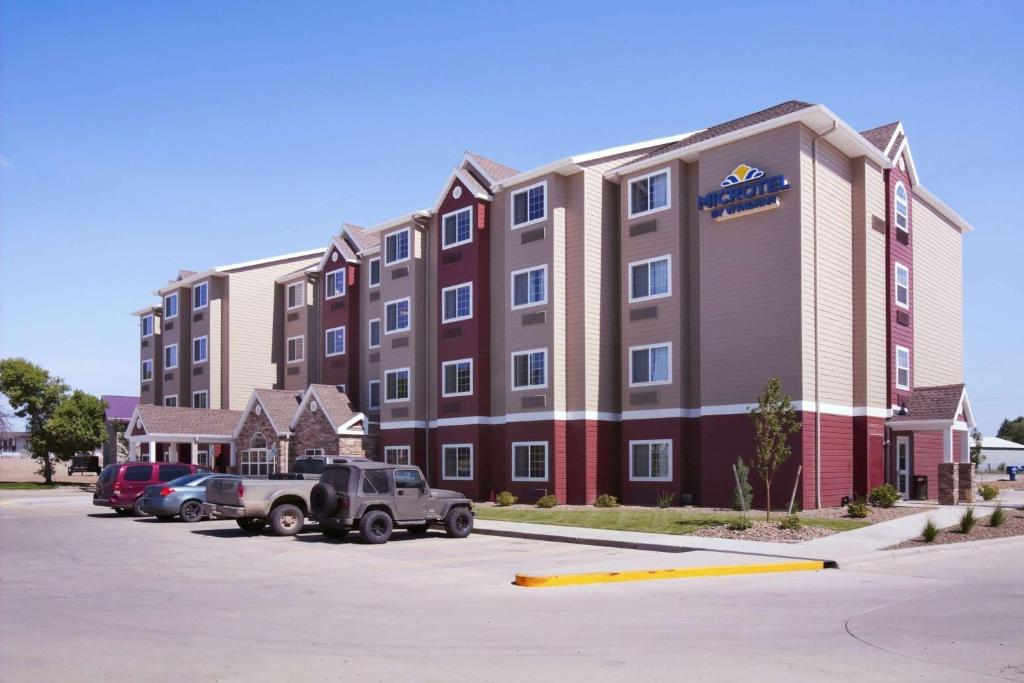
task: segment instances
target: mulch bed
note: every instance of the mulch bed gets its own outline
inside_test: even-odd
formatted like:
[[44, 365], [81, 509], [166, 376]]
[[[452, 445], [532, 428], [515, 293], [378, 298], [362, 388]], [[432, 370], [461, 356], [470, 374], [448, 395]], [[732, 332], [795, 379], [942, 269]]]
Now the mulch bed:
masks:
[[798, 530], [787, 530], [779, 528], [778, 522], [755, 521], [750, 529], [739, 531], [730, 530], [727, 526], [710, 526], [701, 528], [687, 535], [706, 537], [767, 542], [792, 543], [797, 543], [835, 534], [836, 530], [819, 527], [805, 526]]
[[[926, 511], [927, 507], [896, 506], [888, 508], [884, 508], [869, 506], [869, 515], [860, 521], [872, 523], [883, 522]], [[851, 519], [847, 513], [847, 508], [843, 507], [836, 508], [825, 508], [800, 512], [800, 517], [824, 519]]]
[[954, 526], [942, 529], [936, 539], [930, 544], [923, 541], [920, 537], [904, 541], [885, 549], [890, 550], [945, 544], [1019, 536], [1024, 536], [1024, 511], [1011, 508], [1004, 508], [1006, 512], [1006, 521], [999, 527], [989, 526], [989, 517], [979, 520], [978, 522], [969, 534], [963, 534]]

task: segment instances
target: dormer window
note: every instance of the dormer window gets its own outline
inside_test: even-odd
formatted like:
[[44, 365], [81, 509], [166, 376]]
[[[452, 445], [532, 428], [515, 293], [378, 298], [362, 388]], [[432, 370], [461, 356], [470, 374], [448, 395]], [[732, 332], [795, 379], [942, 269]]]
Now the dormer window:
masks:
[[898, 182], [895, 188], [895, 221], [897, 229], [909, 234], [909, 224], [908, 195], [903, 182]]

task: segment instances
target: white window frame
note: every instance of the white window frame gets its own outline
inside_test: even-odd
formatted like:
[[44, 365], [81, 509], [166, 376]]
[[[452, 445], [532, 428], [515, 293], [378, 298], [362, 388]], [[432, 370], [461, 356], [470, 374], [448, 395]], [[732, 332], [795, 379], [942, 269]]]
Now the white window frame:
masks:
[[[908, 267], [899, 262], [894, 262], [894, 300], [897, 306], [908, 310], [910, 306], [910, 273]], [[906, 302], [900, 302], [900, 293], [901, 287], [906, 291]], [[906, 283], [905, 287], [900, 285], [900, 276], [901, 272], [906, 274]]]
[[[909, 235], [909, 195], [903, 182], [899, 180], [894, 187], [893, 201], [894, 223], [897, 229]], [[905, 212], [901, 214], [899, 207], [901, 201], [905, 203]], [[903, 189], [905, 199], [901, 200], [899, 196], [899, 189]], [[904, 218], [905, 226], [899, 226], [899, 220], [901, 216]]]
[[[286, 340], [286, 344], [285, 351], [287, 364], [295, 364], [303, 362], [305, 347], [304, 335], [297, 335], [299, 336], [288, 337]], [[293, 359], [290, 356], [290, 345], [293, 340], [301, 340], [302, 353]], [[299, 348], [297, 344], [295, 348]]]
[[193, 408], [198, 407], [196, 404], [196, 396], [202, 395], [205, 397], [206, 409], [209, 409], [209, 394], [208, 390], [202, 390], [198, 391], [192, 391], [192, 401], [191, 405]]
[[[511, 444], [512, 451], [511, 456], [511, 473], [513, 481], [548, 481], [550, 473], [550, 446], [548, 441], [518, 441]], [[516, 447], [532, 447], [534, 446], [543, 446], [545, 451], [545, 475], [542, 477], [530, 477], [532, 476], [520, 477], [516, 477]], [[529, 460], [527, 470], [529, 472]]]
[[[407, 226], [401, 229], [391, 232], [384, 236], [382, 247], [382, 253], [385, 267], [390, 267], [410, 260], [413, 248], [412, 239], [411, 228]], [[402, 233], [406, 233], [407, 245], [407, 253], [405, 257], [394, 259], [396, 260], [388, 260], [388, 247], [387, 242], [390, 237], [396, 237]]]
[[[331, 357], [343, 355], [346, 353], [347, 347], [347, 341], [346, 326], [340, 326], [325, 330], [325, 353], [326, 357]], [[337, 333], [341, 332], [341, 351], [328, 352], [331, 346], [329, 342], [332, 333]]]
[[[177, 407], [177, 401], [178, 397], [175, 393], [174, 395], [166, 395], [164, 398], [163, 405], [166, 407]], [[174, 402], [171, 406], [169, 402]]]
[[210, 459], [210, 452], [208, 448], [206, 449], [197, 449], [196, 454], [196, 465], [199, 467], [203, 467], [208, 468], [212, 467]]
[[[401, 465], [411, 465], [411, 446], [407, 445], [400, 445], [396, 446], [384, 446], [384, 462], [388, 464]], [[405, 458], [405, 462], [398, 462], [396, 458], [394, 461], [389, 460], [390, 453], [404, 451]]]
[[[164, 370], [169, 370], [176, 369], [179, 365], [178, 343], [172, 343], [164, 346]], [[174, 349], [174, 364], [170, 366], [167, 362], [167, 353], [169, 349]]]
[[[473, 319], [473, 281], [463, 283], [447, 287], [442, 289], [441, 294], [442, 324], [446, 324]], [[456, 298], [458, 289], [469, 287], [469, 314], [462, 316], [446, 317], [447, 312], [445, 307], [446, 297], [446, 293], [456, 289]]]
[[[153, 314], [148, 314], [141, 317], [142, 334], [142, 338], [148, 338], [154, 336], [155, 326], [155, 318]], [[149, 332], [146, 334], [146, 321], [149, 320]]]
[[[673, 373], [672, 342], [661, 342], [651, 344], [630, 346], [628, 350], [629, 355], [628, 359], [629, 387], [639, 387], [665, 385], [672, 384], [673, 378]], [[644, 382], [633, 382], [633, 357], [634, 351], [650, 350], [663, 347], [667, 348], [668, 368], [668, 380], [656, 380]], [[648, 374], [650, 374], [650, 353], [648, 353]]]
[[[672, 205], [672, 196], [671, 167], [665, 167], [643, 175], [632, 178], [628, 181], [627, 204], [628, 218], [631, 219], [649, 215], [670, 209]], [[666, 205], [634, 213], [632, 200], [634, 184], [641, 181], [648, 180], [653, 177], [666, 173]], [[648, 193], [649, 191], [649, 181], [648, 183]]]
[[[209, 303], [209, 281], [207, 280], [194, 284], [192, 290], [192, 310], [195, 311], [202, 310], [208, 307]], [[204, 298], [205, 300], [203, 304], [198, 306], [196, 304], [196, 296], [198, 291], [204, 291]]]
[[304, 456], [307, 457], [324, 456], [324, 448], [305, 448], [304, 451]]
[[[462, 359], [453, 360], [443, 362], [441, 366], [442, 371], [441, 378], [442, 397], [448, 398], [448, 397], [471, 396], [474, 392], [474, 363], [473, 358], [464, 358]], [[470, 379], [469, 384], [469, 390], [464, 392], [456, 392], [448, 393], [446, 390], [446, 368], [450, 365], [458, 365], [458, 364], [468, 363]]]
[[[287, 310], [292, 310], [302, 308], [305, 304], [305, 281], [300, 281], [298, 282], [290, 283], [286, 285], [285, 300]], [[295, 298], [296, 302], [294, 305], [290, 305], [289, 302], [293, 289], [297, 289], [298, 293]]]
[[[441, 462], [442, 468], [442, 480], [472, 480], [474, 473], [474, 447], [472, 443], [460, 443], [458, 444], [444, 444], [442, 447], [442, 458]], [[460, 449], [463, 448], [468, 448], [469, 452], [469, 476], [458, 476], [458, 456], [456, 453], [455, 474], [449, 475], [447, 468], [447, 451], [450, 449]]]
[[[548, 372], [549, 368], [548, 357], [548, 348], [541, 348], [511, 352], [510, 369], [511, 373], [510, 380], [510, 385], [513, 391], [524, 391], [531, 390], [546, 389], [548, 385]], [[542, 353], [544, 357], [544, 379], [542, 384], [529, 384], [520, 386], [516, 386], [515, 381], [515, 360], [516, 356], [525, 355], [531, 355], [535, 353]]]
[[[387, 335], [404, 333], [411, 330], [412, 320], [412, 310], [411, 297], [405, 297], [385, 302], [383, 318], [384, 322], [384, 334]], [[397, 305], [404, 301], [407, 303], [408, 318], [406, 327], [401, 327], [391, 330], [387, 330], [388, 307], [392, 305]]]
[[[330, 300], [342, 297], [346, 294], [347, 288], [347, 267], [343, 267], [327, 272], [324, 277], [324, 284], [325, 300]], [[340, 291], [331, 293], [329, 284], [333, 278], [336, 285], [339, 275], [341, 284]]]
[[[444, 214], [441, 218], [440, 228], [441, 234], [442, 250], [453, 248], [466, 244], [472, 243], [473, 239], [473, 207], [469, 206]], [[456, 216], [457, 222], [457, 214], [469, 212], [469, 234], [467, 239], [450, 243], [445, 242], [447, 237], [445, 224], [447, 219], [452, 216]]]
[[[141, 362], [141, 382], [147, 382], [153, 380], [154, 370], [154, 359], [146, 359]], [[146, 377], [146, 372], [147, 364], [149, 369], [149, 378]]]
[[[170, 320], [178, 317], [180, 309], [180, 299], [177, 291], [168, 294], [164, 296], [164, 320]], [[174, 315], [168, 315], [167, 312], [169, 307], [167, 302], [171, 299], [175, 300]]]
[[[367, 336], [367, 340], [368, 348], [380, 348], [381, 343], [382, 327], [381, 317], [371, 319], [368, 321]], [[372, 333], [374, 322], [377, 326], [377, 343], [373, 344], [373, 335]]]
[[[192, 364], [195, 365], [206, 363], [209, 358], [209, 344], [208, 335], [201, 335], [192, 339]], [[204, 357], [201, 359], [197, 358], [196, 353], [196, 344], [201, 340], [204, 353]]]
[[[243, 476], [266, 476], [272, 474], [276, 471], [276, 459], [271, 457], [269, 448], [251, 448], [241, 450], [239, 454], [239, 474]], [[261, 465], [266, 467], [266, 474], [261, 474], [259, 470]], [[256, 458], [254, 462], [254, 455]]]
[[[895, 384], [898, 389], [909, 390], [911, 382], [911, 361], [909, 348], [901, 345], [896, 345], [895, 350]], [[907, 379], [906, 383], [900, 383], [899, 376], [901, 369], [905, 369], [907, 374]], [[901, 352], [905, 353], [907, 361], [905, 368], [901, 366], [900, 361]]]
[[[511, 191], [509, 196], [510, 218], [510, 225], [512, 230], [516, 230], [521, 228], [540, 223], [547, 220], [548, 216], [548, 211], [549, 195], [546, 180], [530, 185], [517, 190]], [[530, 190], [542, 186], [544, 189], [544, 210], [542, 216], [538, 218], [528, 220], [517, 224], [515, 221], [515, 197], [520, 194], [526, 193]]]
[[[510, 302], [511, 310], [518, 310], [533, 307], [546, 305], [548, 302], [548, 291], [549, 287], [548, 276], [548, 268], [547, 264], [537, 265], [512, 271], [510, 275]], [[517, 275], [523, 274], [527, 274], [536, 270], [543, 270], [544, 292], [543, 300], [516, 305], [515, 301], [515, 279]]]
[[[381, 380], [377, 379], [368, 381], [367, 390], [368, 388], [367, 399], [367, 404], [370, 410], [377, 410], [380, 408], [382, 397], [380, 391]], [[377, 403], [373, 405], [372, 398], [373, 394], [372, 387], [376, 384], [378, 388], [377, 399]]]
[[[628, 290], [628, 299], [629, 303], [634, 303], [664, 298], [672, 296], [672, 264], [671, 254], [668, 254], [632, 262], [628, 264], [627, 274], [628, 278], [627, 286]], [[638, 297], [634, 296], [633, 289], [633, 270], [638, 267], [648, 265], [648, 291], [650, 291], [650, 265], [663, 260], [667, 262], [667, 271], [668, 275], [667, 282], [668, 288], [665, 293], [653, 294]]]
[[[374, 288], [379, 287], [381, 283], [381, 277], [382, 273], [381, 268], [381, 257], [377, 257], [372, 259], [369, 259], [367, 268], [368, 288]], [[377, 281], [374, 283], [373, 276], [373, 264], [377, 263]]]
[[[384, 375], [383, 384], [384, 394], [382, 398], [384, 403], [403, 403], [411, 400], [412, 389], [411, 374], [411, 368], [407, 367], [396, 368], [385, 371]], [[405, 372], [407, 376], [407, 396], [404, 398], [399, 398], [389, 399], [387, 396], [388, 376], [394, 374], [400, 373]]]
[[[629, 481], [673, 481], [673, 444], [672, 439], [651, 439], [649, 440], [630, 440], [628, 449], [629, 465]], [[648, 472], [652, 471], [651, 464], [651, 460], [650, 445], [668, 444], [668, 475], [661, 477], [646, 476], [648, 477], [635, 476], [634, 467], [633, 450], [634, 446], [648, 446]]]

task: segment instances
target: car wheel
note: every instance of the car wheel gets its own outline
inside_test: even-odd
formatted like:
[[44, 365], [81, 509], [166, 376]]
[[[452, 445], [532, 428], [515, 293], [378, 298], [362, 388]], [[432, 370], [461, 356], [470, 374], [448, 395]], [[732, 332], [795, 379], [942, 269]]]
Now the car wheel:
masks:
[[327, 528], [322, 530], [322, 533], [324, 537], [334, 540], [342, 540], [348, 535], [349, 529]]
[[298, 506], [291, 504], [282, 504], [273, 509], [269, 518], [271, 527], [275, 534], [282, 536], [290, 536], [298, 534], [303, 529], [304, 515], [302, 511]]
[[131, 514], [134, 511], [130, 508], [117, 507], [113, 510], [119, 515], [125, 516]]
[[470, 511], [462, 506], [451, 510], [445, 518], [445, 528], [449, 537], [458, 538], [465, 538], [472, 532], [474, 518]]
[[381, 510], [372, 510], [364, 515], [360, 520], [359, 526], [360, 536], [363, 541], [370, 544], [378, 544], [387, 542], [389, 540], [393, 530], [393, 524], [390, 516], [385, 512]]
[[149, 516], [142, 506], [142, 497], [136, 500], [133, 506], [132, 511], [135, 516], [140, 517]]
[[249, 533], [259, 533], [266, 527], [266, 520], [259, 518], [242, 518], [236, 520], [237, 525], [243, 530]]
[[179, 511], [179, 515], [184, 522], [191, 523], [199, 522], [203, 516], [203, 506], [199, 501], [193, 500], [184, 502]]
[[427, 524], [419, 524], [406, 527], [410, 534], [420, 536], [425, 535], [428, 531], [431, 525]]

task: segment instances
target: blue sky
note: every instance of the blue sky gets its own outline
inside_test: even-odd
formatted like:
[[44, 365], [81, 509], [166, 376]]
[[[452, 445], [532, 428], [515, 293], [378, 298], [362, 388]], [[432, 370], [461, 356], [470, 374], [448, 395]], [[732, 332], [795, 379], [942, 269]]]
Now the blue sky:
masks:
[[94, 394], [137, 392], [137, 321], [127, 314], [151, 302], [150, 292], [177, 272], [321, 246], [342, 221], [368, 225], [432, 203], [450, 168], [468, 148], [523, 170], [574, 153], [701, 128], [789, 99], [823, 102], [860, 130], [901, 118], [908, 130], [922, 181], [978, 228], [965, 239], [966, 376], [981, 429], [992, 435], [1003, 417], [1024, 414], [1024, 245], [1020, 183], [1024, 91], [1019, 44], [1024, 31], [1024, 3], [701, 3], [657, 2], [572, 5], [556, 3], [399, 3], [380, 8], [354, 3], [3, 2], [0, 42], [0, 356], [24, 355]]

